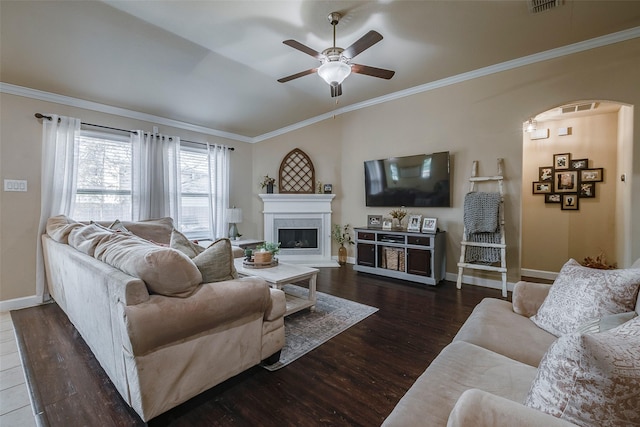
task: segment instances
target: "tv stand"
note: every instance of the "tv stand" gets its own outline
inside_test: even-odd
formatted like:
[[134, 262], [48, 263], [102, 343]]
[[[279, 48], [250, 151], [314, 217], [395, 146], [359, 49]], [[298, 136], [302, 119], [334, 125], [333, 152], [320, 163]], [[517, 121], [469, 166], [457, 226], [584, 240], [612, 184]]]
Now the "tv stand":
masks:
[[385, 230], [378, 228], [370, 228], [360, 227], [354, 229], [356, 237], [356, 262], [353, 270], [430, 285], [435, 285], [445, 278], [446, 269], [445, 232], [427, 233], [408, 232], [403, 230]]

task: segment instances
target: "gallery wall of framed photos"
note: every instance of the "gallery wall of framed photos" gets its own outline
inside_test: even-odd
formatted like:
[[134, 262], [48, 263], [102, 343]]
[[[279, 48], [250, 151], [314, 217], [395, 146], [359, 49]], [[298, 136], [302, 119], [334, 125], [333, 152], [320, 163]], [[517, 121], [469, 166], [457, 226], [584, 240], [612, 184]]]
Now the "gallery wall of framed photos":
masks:
[[544, 203], [559, 204], [562, 210], [579, 210], [581, 199], [596, 197], [596, 184], [603, 181], [604, 167], [593, 167], [592, 161], [587, 158], [573, 158], [571, 153], [559, 153], [553, 155], [552, 164], [548, 166], [542, 166], [538, 168], [538, 180], [532, 183], [532, 193], [536, 195], [544, 195]]

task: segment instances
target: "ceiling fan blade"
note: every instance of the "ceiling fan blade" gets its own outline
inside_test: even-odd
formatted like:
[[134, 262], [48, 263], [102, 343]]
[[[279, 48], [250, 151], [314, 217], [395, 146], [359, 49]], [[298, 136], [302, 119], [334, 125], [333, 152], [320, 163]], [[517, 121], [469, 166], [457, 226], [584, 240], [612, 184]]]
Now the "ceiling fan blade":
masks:
[[319, 60], [323, 59], [324, 57], [322, 54], [307, 46], [301, 43], [291, 39], [283, 41], [284, 44], [289, 46], [300, 51], [309, 55]]
[[343, 51], [342, 56], [351, 59], [383, 39], [382, 35], [375, 31], [371, 30], [350, 46]]
[[356, 64], [351, 64], [351, 71], [355, 73], [367, 75], [380, 78], [386, 79], [390, 79], [395, 75], [395, 71], [373, 67], [364, 65]]
[[278, 82], [283, 83], [302, 77], [306, 75], [312, 74], [317, 72], [317, 68], [313, 68], [313, 69], [306, 70], [286, 77], [281, 78], [277, 80]]
[[330, 85], [331, 93], [331, 97], [337, 97], [342, 95], [342, 88], [341, 84], [336, 86]]

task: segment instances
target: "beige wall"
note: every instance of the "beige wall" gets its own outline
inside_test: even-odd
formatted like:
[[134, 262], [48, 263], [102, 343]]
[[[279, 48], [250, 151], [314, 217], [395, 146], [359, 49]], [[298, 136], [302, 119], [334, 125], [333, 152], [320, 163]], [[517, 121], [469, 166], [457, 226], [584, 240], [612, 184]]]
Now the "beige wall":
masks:
[[[571, 257], [582, 262], [586, 256], [595, 257], [603, 253], [609, 263], [619, 262], [616, 241], [617, 178], [618, 112], [544, 122], [538, 122], [538, 129], [548, 129], [550, 137], [546, 139], [530, 139], [528, 134], [523, 138], [522, 232], [522, 268], [547, 272], [558, 272], [565, 261]], [[561, 210], [559, 204], [544, 204], [544, 195], [532, 193], [532, 182], [538, 181], [538, 167], [553, 166], [553, 154], [570, 153], [572, 159], [588, 158], [590, 168], [604, 168], [604, 181], [596, 184], [596, 198], [580, 198], [578, 211]], [[571, 127], [571, 135], [558, 136], [557, 130], [562, 127]]]
[[[35, 112], [56, 114], [77, 117], [85, 122], [126, 129], [139, 129], [151, 131], [155, 124], [37, 100], [6, 94], [0, 94], [1, 125], [0, 130], [0, 178], [5, 179], [23, 179], [28, 181], [28, 192], [0, 192], [0, 301], [29, 297], [35, 295], [35, 264], [37, 231], [40, 213], [40, 191], [41, 139], [42, 125], [34, 116]], [[224, 144], [236, 148], [231, 157], [231, 204], [244, 208], [251, 207], [253, 190], [251, 171], [252, 145], [159, 125], [159, 132], [190, 140]], [[255, 225], [249, 220], [246, 227], [240, 228], [243, 234], [256, 233]]]
[[[640, 87], [637, 83], [637, 73], [640, 66], [640, 40], [634, 40], [602, 48], [536, 64], [453, 85], [352, 112], [258, 144], [254, 151], [254, 162], [261, 165], [260, 172], [254, 174], [254, 181], [258, 182], [259, 174], [277, 174], [279, 162], [290, 148], [299, 147], [310, 155], [320, 176], [336, 173], [335, 185], [337, 195], [334, 222], [364, 225], [368, 214], [388, 214], [389, 208], [365, 208], [363, 161], [371, 159], [444, 151], [452, 152], [453, 188], [453, 208], [411, 209], [416, 213], [437, 217], [441, 228], [447, 231], [447, 273], [456, 273], [462, 233], [462, 208], [464, 197], [469, 187], [468, 179], [473, 159], [480, 161], [480, 174], [495, 174], [497, 157], [505, 158], [507, 258], [510, 282], [520, 278], [522, 179], [522, 123], [528, 118], [553, 107], [579, 99], [605, 99], [633, 105], [640, 103]], [[635, 224], [630, 246], [631, 258], [640, 257], [640, 230]], [[633, 150], [634, 170], [629, 173], [629, 186], [639, 182], [640, 150]], [[634, 201], [632, 215], [640, 216], [640, 193], [636, 184], [631, 193]], [[640, 118], [635, 115], [628, 124], [639, 130]], [[640, 134], [635, 132], [632, 145], [639, 147]], [[316, 150], [322, 150], [322, 155], [315, 155]], [[337, 161], [341, 168], [336, 172]]]
[[[363, 160], [448, 150], [453, 154], [453, 208], [416, 209], [415, 212], [437, 217], [447, 233], [447, 271], [455, 274], [462, 231], [462, 205], [472, 160], [480, 160], [480, 174], [494, 174], [496, 157], [505, 157], [507, 234], [509, 281], [517, 280], [520, 272], [520, 233], [522, 170], [522, 122], [531, 116], [555, 106], [578, 99], [604, 99], [640, 106], [640, 86], [637, 79], [640, 66], [640, 39], [629, 41], [476, 79], [345, 114], [254, 145], [241, 143], [160, 126], [161, 132], [188, 139], [227, 143], [237, 149], [233, 155], [232, 204], [247, 209], [246, 218], [238, 228], [243, 235], [259, 237], [262, 233], [262, 206], [258, 197], [260, 177], [265, 174], [276, 176], [281, 159], [293, 148], [300, 148], [310, 156], [315, 165], [317, 180], [335, 185], [334, 222], [364, 225], [367, 214], [386, 214], [386, 209], [367, 209], [364, 205]], [[29, 193], [0, 193], [0, 301], [35, 295], [35, 252], [36, 228], [39, 216], [40, 144], [41, 125], [32, 117], [35, 112], [48, 112], [79, 117], [84, 121], [118, 127], [150, 129], [153, 124], [4, 94], [0, 96], [1, 123], [0, 176], [4, 179], [28, 179]], [[640, 217], [640, 149], [632, 152], [634, 169], [629, 174], [632, 218]], [[631, 258], [640, 257], [640, 221], [632, 224], [630, 247]], [[640, 129], [640, 119], [637, 114], [630, 120], [635, 129]], [[640, 146], [640, 135], [637, 130], [633, 136], [633, 147]]]

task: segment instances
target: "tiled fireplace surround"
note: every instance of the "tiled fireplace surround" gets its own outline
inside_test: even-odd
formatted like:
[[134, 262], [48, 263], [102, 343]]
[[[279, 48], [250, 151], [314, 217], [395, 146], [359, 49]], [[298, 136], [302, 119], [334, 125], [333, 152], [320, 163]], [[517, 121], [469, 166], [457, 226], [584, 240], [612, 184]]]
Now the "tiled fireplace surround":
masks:
[[317, 247], [309, 248], [298, 247], [292, 248], [281, 248], [278, 258], [282, 261], [316, 267], [336, 267], [340, 264], [331, 258], [331, 212], [331, 203], [335, 195], [331, 194], [260, 194], [264, 206], [263, 210], [264, 218], [264, 241], [278, 242], [279, 238], [278, 230], [282, 228], [287, 229], [296, 229], [317, 230]]

